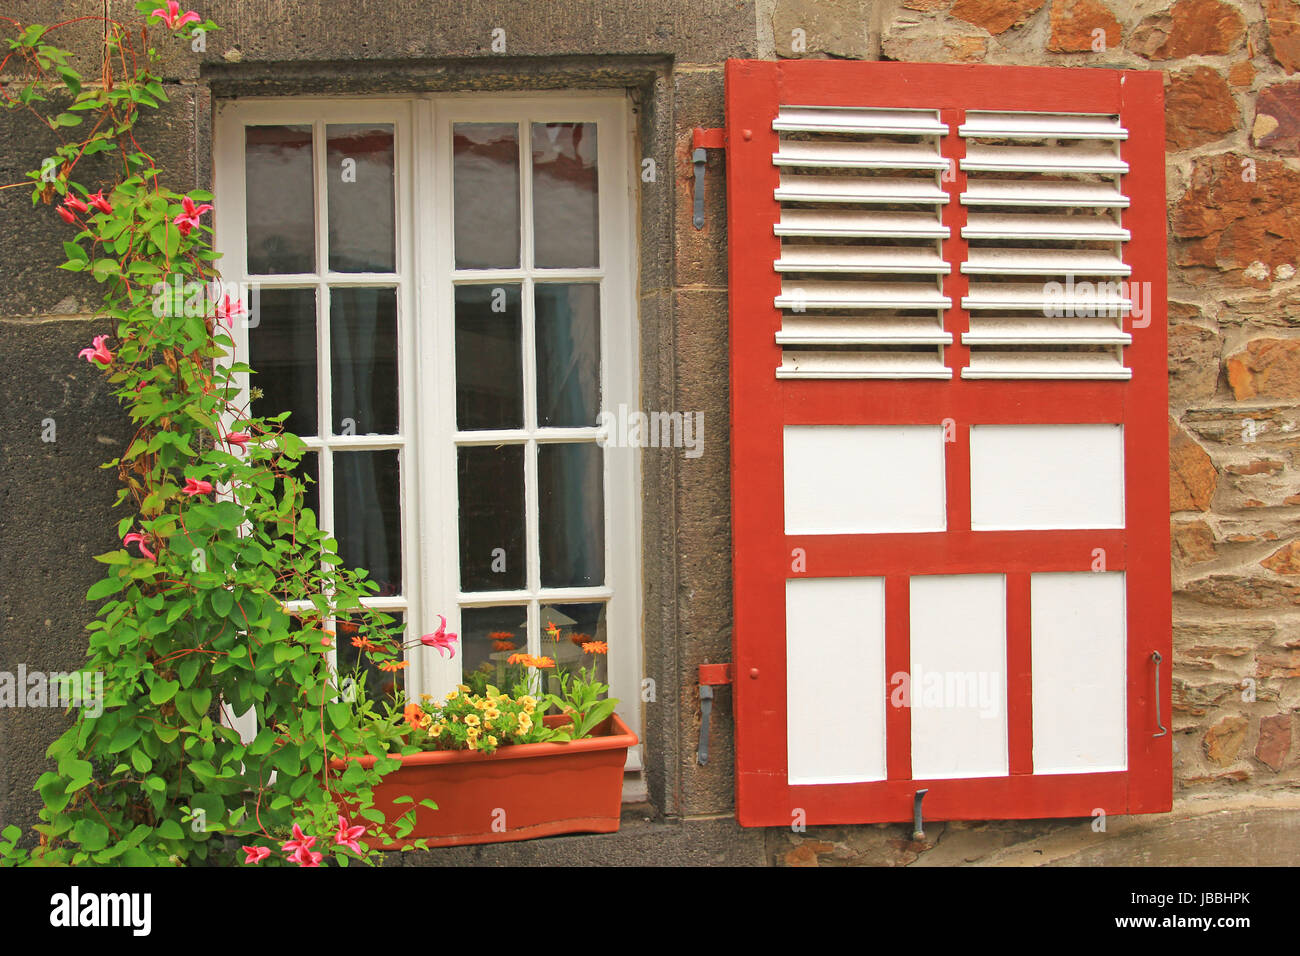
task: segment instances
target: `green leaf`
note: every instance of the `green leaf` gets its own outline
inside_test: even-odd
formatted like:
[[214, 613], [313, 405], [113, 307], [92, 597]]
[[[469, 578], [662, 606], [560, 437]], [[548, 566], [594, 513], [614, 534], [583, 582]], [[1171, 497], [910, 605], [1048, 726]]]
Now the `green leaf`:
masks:
[[84, 818], [77, 821], [73, 831], [73, 840], [81, 845], [82, 849], [89, 852], [93, 852], [104, 849], [108, 844], [110, 833], [109, 829], [100, 822]]
[[87, 591], [86, 601], [96, 601], [122, 591], [126, 582], [122, 578], [115, 576], [98, 581]]
[[158, 705], [162, 704], [174, 697], [180, 686], [179, 681], [161, 679], [155, 682], [150, 692], [150, 699], [153, 704]]
[[96, 281], [102, 282], [110, 275], [118, 274], [120, 270], [119, 264], [116, 260], [107, 258], [102, 258], [94, 261], [92, 268], [93, 275]]
[[114, 753], [120, 752], [135, 743], [141, 737], [141, 727], [133, 720], [128, 720], [119, 726], [108, 744], [107, 753]]
[[75, 71], [69, 68], [61, 68], [58, 71], [71, 93], [75, 96], [79, 94], [81, 90], [81, 78]]
[[180, 840], [184, 839], [185, 833], [179, 824], [174, 819], [167, 819], [160, 824], [156, 829], [158, 834], [165, 839]]
[[149, 756], [139, 749], [134, 749], [131, 753], [131, 760], [132, 764], [137, 771], [141, 773], [145, 773], [152, 769], [153, 763]]
[[232, 592], [224, 588], [212, 592], [210, 599], [211, 606], [218, 616], [225, 617], [229, 615], [234, 603], [234, 597]]

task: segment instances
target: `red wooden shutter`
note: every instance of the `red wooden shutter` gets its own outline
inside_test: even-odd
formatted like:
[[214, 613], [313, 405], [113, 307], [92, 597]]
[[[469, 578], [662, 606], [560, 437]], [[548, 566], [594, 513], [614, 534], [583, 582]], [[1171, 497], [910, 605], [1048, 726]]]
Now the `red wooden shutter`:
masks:
[[925, 819], [991, 819], [1163, 811], [1171, 807], [1170, 674], [1171, 621], [1168, 522], [1163, 83], [1157, 72], [830, 61], [729, 61], [726, 76], [729, 231], [737, 779], [738, 818], [744, 826], [906, 821], [922, 788]]

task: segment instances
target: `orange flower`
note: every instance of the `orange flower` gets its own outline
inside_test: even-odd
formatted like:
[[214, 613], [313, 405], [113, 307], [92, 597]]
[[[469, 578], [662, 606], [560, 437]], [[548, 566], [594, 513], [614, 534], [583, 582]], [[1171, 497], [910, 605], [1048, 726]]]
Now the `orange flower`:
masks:
[[560, 630], [553, 621], [547, 624], [545, 629], [547, 633], [553, 640], [558, 641], [560, 637]]
[[503, 641], [512, 640], [515, 636], [514, 632], [502, 631], [488, 633], [489, 639], [495, 641]]
[[511, 665], [518, 664], [522, 664], [526, 666], [531, 666], [533, 659], [531, 655], [524, 653], [517, 653], [511, 655], [506, 662]]
[[588, 634], [580, 633], [572, 633], [569, 639], [575, 646], [581, 646], [585, 643], [590, 641], [592, 637]]
[[513, 642], [506, 640], [497, 640], [493, 642], [493, 650], [497, 652], [502, 652], [515, 650], [516, 646]]
[[388, 672], [396, 672], [409, 667], [410, 661], [390, 661], [381, 663], [378, 666], [380, 670]]
[[529, 665], [540, 669], [553, 668], [555, 665], [554, 659], [545, 656], [533, 658]]
[[351, 642], [353, 646], [365, 650], [372, 650], [376, 648], [376, 645], [367, 638], [358, 636], [352, 638]]
[[608, 650], [607, 642], [601, 641], [595, 641], [582, 644], [582, 649], [584, 653], [597, 654], [606, 654]]
[[417, 704], [412, 703], [407, 705], [404, 710], [404, 717], [407, 723], [413, 727], [418, 727], [421, 720], [425, 717], [425, 713], [421, 707]]

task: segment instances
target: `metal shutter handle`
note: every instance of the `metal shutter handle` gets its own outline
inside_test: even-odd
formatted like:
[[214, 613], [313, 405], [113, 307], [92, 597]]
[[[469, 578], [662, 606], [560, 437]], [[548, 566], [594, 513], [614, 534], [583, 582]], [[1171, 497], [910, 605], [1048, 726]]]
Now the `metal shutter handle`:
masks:
[[1153, 738], [1157, 738], [1167, 735], [1169, 731], [1163, 725], [1161, 721], [1159, 704], [1160, 702], [1160, 664], [1163, 659], [1161, 654], [1157, 651], [1153, 651], [1151, 656], [1155, 666], [1155, 714], [1157, 726], [1161, 732], [1153, 734]]

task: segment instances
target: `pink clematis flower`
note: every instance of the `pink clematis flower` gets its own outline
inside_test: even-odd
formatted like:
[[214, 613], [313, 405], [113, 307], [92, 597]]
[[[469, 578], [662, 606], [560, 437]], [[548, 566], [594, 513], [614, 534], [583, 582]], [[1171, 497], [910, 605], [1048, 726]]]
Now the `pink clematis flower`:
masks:
[[216, 316], [220, 319], [228, 320], [238, 316], [244, 314], [246, 310], [241, 300], [237, 298], [233, 298], [227, 293], [216, 307]]
[[196, 206], [188, 196], [182, 199], [183, 214], [175, 218], [175, 223], [182, 236], [187, 236], [190, 230], [199, 225], [198, 217], [209, 211], [213, 208], [211, 204], [206, 203]]
[[251, 439], [251, 435], [241, 432], [231, 432], [226, 435], [226, 442], [231, 445], [236, 445], [246, 452], [247, 444]]
[[361, 854], [362, 850], [357, 839], [365, 833], [365, 827], [360, 825], [348, 827], [344, 816], [338, 815], [338, 830], [334, 837], [335, 843]]
[[207, 494], [213, 492], [213, 487], [211, 483], [205, 480], [188, 478], [182, 492], [187, 495], [192, 497], [198, 494]]
[[93, 348], [85, 348], [78, 353], [78, 357], [85, 357], [88, 362], [97, 362], [104, 366], [111, 364], [113, 360], [113, 354], [104, 344], [108, 337], [107, 335], [98, 335], [93, 338]]
[[92, 207], [93, 206], [100, 212], [107, 214], [111, 213], [113, 208], [109, 202], [104, 198], [102, 189], [95, 193], [88, 195], [87, 199]]
[[445, 632], [446, 618], [439, 613], [440, 625], [436, 631], [430, 634], [423, 635], [420, 640], [425, 646], [437, 648], [441, 654], [444, 650], [450, 651], [450, 656], [454, 658], [455, 650], [453, 645], [457, 638], [457, 634], [449, 634]]
[[88, 212], [89, 208], [86, 203], [69, 191], [64, 200], [64, 205], [73, 210], [79, 213], [84, 213]]
[[246, 865], [251, 864], [256, 864], [270, 856], [271, 852], [270, 848], [264, 847], [259, 847], [241, 846], [246, 855], [244, 862]]
[[282, 844], [282, 849], [287, 853], [294, 853], [301, 849], [305, 849], [309, 850], [314, 844], [317, 839], [313, 836], [306, 836], [301, 829], [300, 824], [294, 823], [292, 833], [293, 839]]
[[133, 532], [127, 535], [123, 539], [123, 543], [124, 547], [128, 547], [133, 542], [137, 543], [143, 556], [156, 561], [157, 557], [147, 546], [147, 538], [142, 534]]
[[314, 852], [305, 847], [301, 847], [289, 857], [291, 861], [296, 862], [302, 867], [319, 867], [324, 855], [319, 852]]
[[159, 8], [153, 10], [149, 16], [161, 18], [170, 30], [176, 30], [191, 22], [201, 22], [202, 18], [195, 11], [188, 11], [181, 15], [179, 0], [167, 0], [166, 10]]
[[65, 206], [60, 206], [56, 207], [56, 211], [64, 221], [70, 224], [74, 224], [76, 220], [73, 212]]

